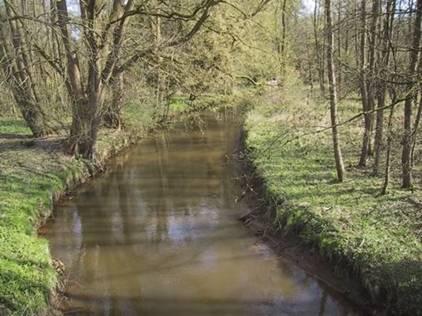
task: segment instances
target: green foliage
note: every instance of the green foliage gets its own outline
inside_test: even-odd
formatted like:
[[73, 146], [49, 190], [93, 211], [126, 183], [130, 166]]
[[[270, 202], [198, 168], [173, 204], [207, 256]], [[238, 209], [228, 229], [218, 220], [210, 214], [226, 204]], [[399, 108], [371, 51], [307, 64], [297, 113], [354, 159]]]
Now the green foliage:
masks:
[[174, 98], [169, 101], [169, 108], [170, 112], [176, 112], [174, 113], [180, 112], [178, 113], [185, 111], [189, 108], [189, 104], [187, 100], [183, 98]]
[[[250, 150], [250, 155], [259, 175], [264, 180], [268, 200], [278, 202], [276, 224], [282, 229], [297, 233], [304, 241], [317, 247], [321, 253], [336, 262], [348, 265], [375, 300], [393, 303], [402, 312], [415, 311], [422, 303], [422, 242], [420, 211], [409, 200], [422, 197], [396, 188], [397, 184], [390, 194], [385, 196], [378, 195], [382, 180], [375, 177], [369, 177], [365, 170], [359, 170], [352, 167], [357, 159], [359, 134], [354, 131], [358, 127], [355, 123], [342, 128], [343, 143], [347, 144], [345, 154], [348, 168], [347, 179], [343, 184], [335, 183], [335, 171], [330, 132], [315, 133], [319, 126], [329, 125], [326, 105], [304, 100], [310, 91], [295, 84], [295, 90], [287, 86], [283, 92], [271, 91], [258, 101], [258, 106], [250, 112], [247, 122], [247, 145]], [[340, 106], [340, 114], [345, 119], [353, 114], [354, 109], [349, 102]], [[302, 91], [303, 97], [299, 98], [298, 91]], [[295, 93], [293, 98], [289, 95], [291, 90]]]

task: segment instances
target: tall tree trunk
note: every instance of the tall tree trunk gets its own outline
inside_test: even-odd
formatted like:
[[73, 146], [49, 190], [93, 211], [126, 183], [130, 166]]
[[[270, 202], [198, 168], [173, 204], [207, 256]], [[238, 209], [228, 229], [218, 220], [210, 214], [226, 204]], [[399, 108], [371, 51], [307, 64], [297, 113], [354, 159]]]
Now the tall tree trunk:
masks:
[[332, 24], [331, 5], [331, 0], [325, 0], [326, 29], [327, 45], [327, 50], [326, 54], [327, 58], [327, 70], [329, 82], [330, 106], [330, 111], [332, 130], [333, 145], [336, 168], [338, 181], [341, 182], [344, 180], [344, 165], [340, 146], [339, 142], [337, 122], [337, 102], [336, 79], [333, 53], [334, 41]]
[[337, 13], [337, 64], [337, 72], [336, 70], [337, 76], [337, 90], [339, 95], [341, 96], [343, 78], [342, 77], [342, 49], [341, 51], [342, 45], [341, 47], [342, 40], [341, 42], [342, 36], [342, 30], [341, 15], [342, 5], [341, 1], [338, 2]]
[[[414, 153], [417, 141], [417, 133], [419, 132], [420, 122], [422, 118], [422, 81], [420, 78], [419, 81], [419, 101], [415, 101], [418, 102], [418, 106], [416, 115], [414, 125], [412, 136], [413, 140], [412, 147], [412, 151], [411, 155], [412, 159], [412, 168], [414, 165]], [[420, 53], [419, 56], [419, 60], [417, 72], [418, 72], [419, 76], [421, 76], [422, 72], [422, 53]]]
[[364, 132], [362, 142], [361, 152], [358, 167], [366, 167], [367, 161], [369, 155], [371, 136], [371, 118], [369, 102], [368, 97], [367, 63], [366, 52], [367, 24], [366, 17], [366, 0], [361, 0], [361, 10], [360, 14], [361, 19], [360, 38], [359, 54], [360, 64], [360, 89], [362, 101], [362, 106], [364, 114]]
[[413, 81], [416, 81], [418, 57], [420, 52], [421, 31], [422, 13], [422, 0], [417, 0], [416, 7], [416, 14], [414, 23], [412, 47], [409, 56], [409, 63], [408, 74], [410, 81], [407, 85], [406, 89], [407, 93], [404, 106], [404, 131], [402, 145], [403, 143], [402, 156], [402, 188], [411, 188], [412, 184], [412, 148], [413, 140], [412, 117], [412, 108], [416, 93], [414, 89], [416, 85]]
[[376, 57], [377, 37], [379, 12], [380, 4], [380, 0], [373, 0], [372, 3], [371, 16], [371, 20], [369, 32], [369, 38], [368, 53], [369, 57], [368, 74], [367, 78], [368, 82], [367, 84], [368, 110], [371, 112], [368, 115], [370, 128], [369, 137], [368, 152], [368, 156], [373, 156], [373, 138], [374, 120], [375, 98], [375, 94], [377, 82], [375, 73]]
[[[393, 140], [392, 133], [392, 123], [394, 111], [394, 106], [392, 106], [390, 110], [390, 115], [389, 113], [387, 132], [388, 133], [387, 140], [386, 165], [385, 163], [384, 182], [381, 190], [381, 194], [384, 195], [387, 193], [390, 180], [391, 158], [391, 154], [392, 138]], [[397, 101], [393, 98], [392, 102], [393, 104]]]
[[282, 61], [281, 68], [282, 75], [284, 75], [285, 71], [286, 57], [286, 41], [287, 27], [286, 16], [287, 4], [287, 0], [282, 0], [281, 17], [282, 29], [281, 48], [281, 57]]
[[377, 108], [376, 117], [375, 140], [375, 156], [374, 160], [373, 173], [375, 176], [379, 174], [379, 168], [381, 160], [384, 134], [384, 112], [386, 92], [386, 83], [390, 58], [390, 47], [389, 43], [391, 39], [391, 35], [394, 18], [394, 11], [396, 0], [388, 0], [386, 6], [386, 14], [384, 21], [381, 48], [381, 57], [378, 63], [378, 74], [380, 78], [377, 79]]
[[325, 78], [324, 66], [325, 68], [324, 61], [324, 52], [323, 54], [324, 49], [322, 47], [321, 49], [321, 44], [319, 40], [320, 35], [319, 32], [319, 23], [318, 25], [319, 17], [319, 10], [320, 0], [316, 0], [315, 3], [313, 19], [314, 42], [315, 46], [315, 52], [317, 65], [318, 69], [319, 83], [320, 87], [320, 91], [323, 97], [325, 96], [325, 81], [324, 76]]
[[80, 3], [81, 15], [82, 19], [86, 24], [83, 30], [86, 44], [89, 48], [90, 53], [88, 57], [88, 71], [87, 86], [83, 88], [80, 72], [78, 59], [76, 54], [73, 49], [67, 24], [69, 18], [66, 0], [59, 0], [56, 2], [57, 10], [58, 24], [62, 37], [63, 44], [66, 54], [67, 65], [66, 70], [66, 84], [70, 96], [72, 100], [72, 122], [68, 144], [68, 153], [79, 155], [88, 159], [95, 159], [95, 147], [97, 136], [97, 130], [99, 123], [97, 108], [102, 96], [102, 86], [99, 78], [97, 62], [98, 53], [95, 44], [93, 19], [95, 12], [92, 0], [88, 3]]

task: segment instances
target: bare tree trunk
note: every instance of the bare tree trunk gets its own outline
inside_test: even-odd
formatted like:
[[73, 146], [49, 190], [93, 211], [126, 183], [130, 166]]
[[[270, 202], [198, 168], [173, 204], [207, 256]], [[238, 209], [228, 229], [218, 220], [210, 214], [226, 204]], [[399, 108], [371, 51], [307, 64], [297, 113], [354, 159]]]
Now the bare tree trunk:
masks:
[[380, 77], [377, 81], [378, 82], [377, 91], [377, 108], [376, 117], [375, 140], [375, 156], [374, 160], [373, 173], [375, 176], [379, 174], [379, 166], [380, 166], [384, 135], [384, 112], [386, 92], [387, 69], [389, 64], [390, 56], [390, 47], [389, 43], [391, 39], [391, 35], [394, 18], [394, 11], [396, 0], [388, 0], [386, 6], [386, 14], [383, 27], [383, 37], [381, 45], [381, 57], [378, 63], [378, 73]]
[[282, 32], [281, 42], [280, 53], [282, 62], [281, 67], [281, 72], [283, 76], [285, 72], [286, 54], [286, 41], [287, 27], [286, 18], [287, 0], [282, 0], [281, 16]]
[[325, 96], [325, 83], [324, 76], [325, 78], [324, 67], [324, 56], [323, 52], [324, 50], [319, 40], [319, 34], [318, 30], [319, 30], [318, 24], [319, 16], [319, 10], [320, 0], [316, 0], [315, 3], [313, 20], [314, 38], [315, 48], [316, 60], [318, 68], [319, 81], [320, 89], [322, 96]]
[[[394, 111], [394, 106], [392, 106], [390, 110], [390, 114], [389, 114], [387, 131], [388, 135], [387, 140], [387, 145], [386, 160], [384, 178], [383, 186], [381, 190], [381, 194], [383, 195], [387, 194], [389, 184], [390, 180], [391, 151], [392, 139], [392, 122]], [[392, 100], [393, 104], [394, 104], [396, 100], [394, 99]]]
[[[72, 47], [72, 41], [67, 26], [69, 17], [68, 13], [66, 0], [59, 0], [56, 2], [57, 10], [58, 24], [62, 37], [63, 44], [66, 54], [67, 65], [66, 70], [66, 84], [69, 94], [72, 99], [72, 122], [68, 144], [68, 152], [71, 154], [76, 154], [89, 159], [93, 159], [95, 154], [95, 142], [96, 144], [98, 122], [97, 115], [97, 104], [100, 100], [100, 95], [101, 87], [99, 82], [97, 64], [97, 53], [93, 36], [93, 25], [87, 25], [84, 28], [84, 36], [86, 37], [87, 45], [90, 46], [90, 53], [88, 57], [88, 86], [84, 88], [81, 79], [78, 58]], [[92, 24], [89, 21], [93, 14], [94, 8], [91, 7], [91, 12], [86, 12], [85, 3], [80, 3], [81, 14], [82, 20], [88, 20], [88, 24]]]
[[35, 81], [32, 74], [32, 64], [27, 54], [30, 50], [26, 45], [23, 39], [22, 31], [18, 21], [10, 19], [15, 16], [10, 6], [9, 2], [5, 2], [5, 10], [8, 18], [8, 28], [1, 24], [0, 31], [0, 61], [2, 69], [14, 98], [26, 123], [31, 130], [33, 136], [38, 137], [44, 136], [52, 132], [47, 126], [41, 107], [39, 99], [36, 92]]
[[413, 140], [412, 117], [412, 108], [416, 93], [414, 90], [416, 84], [412, 82], [415, 81], [417, 73], [417, 66], [420, 46], [421, 36], [422, 8], [422, 0], [417, 0], [416, 7], [416, 15], [414, 25], [412, 47], [410, 52], [409, 61], [408, 75], [411, 79], [406, 88], [407, 94], [404, 106], [404, 128], [402, 156], [402, 188], [411, 188], [412, 184], [412, 148]]
[[159, 47], [161, 40], [161, 19], [160, 17], [156, 17], [155, 22], [155, 53], [157, 56], [157, 62], [156, 85], [156, 110], [159, 116], [160, 121], [164, 121], [165, 117], [165, 109], [162, 109], [163, 94], [162, 87], [162, 79], [161, 72], [162, 62], [163, 60], [161, 56], [159, 51]]
[[339, 141], [337, 123], [337, 102], [336, 79], [333, 53], [334, 41], [332, 24], [331, 7], [331, 0], [325, 0], [326, 29], [327, 45], [327, 70], [329, 82], [330, 106], [330, 114], [331, 118], [332, 130], [333, 145], [336, 167], [338, 181], [341, 182], [344, 180], [344, 165], [340, 146]]
[[341, 19], [341, 15], [342, 5], [341, 1], [338, 2], [337, 13], [337, 61], [338, 59], [337, 66], [337, 72], [336, 70], [338, 80], [337, 81], [337, 91], [340, 96], [341, 96], [343, 78], [342, 77], [342, 53], [341, 49], [342, 29], [341, 24], [342, 26]]
[[[77, 154], [89, 159], [95, 159], [95, 150], [98, 128], [102, 118], [104, 98], [104, 89], [110, 82], [119, 83], [119, 77], [113, 78], [116, 74], [120, 75], [123, 72], [115, 71], [121, 45], [123, 32], [126, 18], [122, 18], [124, 12], [132, 7], [133, 1], [113, 0], [113, 8], [109, 17], [110, 25], [97, 43], [98, 33], [96, 27], [97, 11], [95, 1], [91, 0], [79, 3], [81, 15], [81, 20], [84, 25], [82, 34], [83, 38], [82, 42], [88, 52], [86, 57], [87, 61], [85, 68], [87, 70], [86, 77], [86, 82], [82, 82], [77, 54], [75, 52], [68, 28], [68, 16], [67, 4], [65, 0], [56, 1], [58, 22], [67, 61], [66, 74], [66, 85], [72, 100], [72, 123], [69, 141], [69, 153]], [[106, 45], [107, 31], [113, 29], [111, 45]], [[106, 56], [103, 68], [101, 72], [99, 61], [101, 56]], [[111, 25], [111, 21], [118, 21]]]
[[366, 11], [366, 0], [361, 0], [361, 14], [360, 45], [359, 49], [360, 57], [359, 55], [360, 63], [360, 88], [362, 101], [362, 105], [364, 114], [364, 132], [363, 137], [360, 157], [358, 165], [360, 167], [366, 167], [367, 161], [369, 155], [371, 136], [371, 114], [369, 114], [370, 109], [368, 97], [368, 90], [367, 69], [366, 46], [366, 34], [367, 30]]
[[411, 163], [413, 169], [414, 163], [414, 153], [417, 141], [417, 137], [416, 137], [419, 131], [420, 121], [422, 117], [422, 83], [420, 86], [420, 92], [419, 103], [415, 120], [412, 136], [413, 141], [412, 146], [411, 157], [412, 159]]
[[375, 73], [376, 57], [377, 34], [378, 28], [378, 20], [379, 16], [380, 0], [372, 0], [371, 18], [371, 22], [369, 32], [369, 43], [368, 47], [369, 59], [368, 75], [367, 79], [368, 81], [367, 85], [368, 109], [370, 112], [368, 114], [370, 125], [369, 139], [368, 150], [368, 156], [373, 156], [373, 141], [374, 119], [375, 99], [376, 94], [375, 93], [377, 86], [377, 82]]
[[118, 74], [112, 76], [114, 77], [111, 80], [111, 86], [112, 92], [111, 103], [109, 104], [103, 119], [106, 127], [116, 129], [121, 129], [122, 124], [121, 113], [123, 105], [123, 96], [124, 86], [123, 73]]
[[[412, 168], [414, 165], [414, 154], [417, 141], [417, 134], [419, 131], [420, 123], [422, 116], [422, 80], [419, 79], [419, 101], [416, 100], [416, 102], [419, 102], [414, 124], [414, 126], [412, 136], [413, 139], [411, 156], [412, 158]], [[420, 77], [422, 73], [422, 53], [420, 53], [419, 56], [418, 70], [417, 71]]]

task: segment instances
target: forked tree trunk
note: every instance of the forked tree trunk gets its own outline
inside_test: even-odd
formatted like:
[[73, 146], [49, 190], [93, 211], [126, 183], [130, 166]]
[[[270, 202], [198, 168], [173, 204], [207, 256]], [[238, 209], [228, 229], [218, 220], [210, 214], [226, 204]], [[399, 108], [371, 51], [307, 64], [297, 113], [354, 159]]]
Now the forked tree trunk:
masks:
[[330, 105], [330, 111], [332, 130], [333, 145], [336, 167], [338, 181], [341, 182], [344, 180], [344, 165], [340, 146], [339, 142], [337, 122], [337, 102], [336, 79], [334, 61], [333, 51], [334, 41], [332, 25], [331, 6], [331, 0], [325, 0], [326, 29], [327, 45], [327, 68], [329, 83]]
[[68, 141], [68, 152], [71, 154], [75, 154], [87, 159], [95, 160], [95, 156], [98, 127], [100, 122], [100, 117], [97, 112], [97, 100], [93, 99], [93, 100], [84, 99], [73, 102], [73, 113], [72, 124], [70, 134]]

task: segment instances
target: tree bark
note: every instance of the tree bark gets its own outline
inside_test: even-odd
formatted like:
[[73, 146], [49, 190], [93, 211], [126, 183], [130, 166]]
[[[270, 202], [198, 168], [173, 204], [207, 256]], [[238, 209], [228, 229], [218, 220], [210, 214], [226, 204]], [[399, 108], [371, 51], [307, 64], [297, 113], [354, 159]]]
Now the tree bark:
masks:
[[321, 54], [321, 44], [319, 40], [318, 24], [319, 14], [319, 0], [316, 0], [315, 3], [313, 20], [314, 38], [315, 49], [316, 59], [318, 69], [319, 81], [321, 95], [324, 97], [325, 95], [325, 79], [324, 66], [325, 68], [324, 61], [324, 54]]
[[287, 29], [286, 14], [287, 4], [287, 0], [282, 0], [281, 17], [282, 29], [281, 48], [281, 57], [282, 61], [281, 70], [283, 76], [285, 72], [286, 56], [286, 39]]
[[368, 110], [371, 112], [367, 114], [370, 122], [369, 126], [370, 130], [369, 133], [368, 156], [373, 156], [373, 137], [375, 116], [374, 113], [375, 105], [375, 101], [377, 85], [377, 79], [375, 74], [376, 56], [377, 39], [378, 23], [379, 16], [380, 0], [372, 0], [371, 20], [369, 31], [369, 38], [368, 53], [369, 57], [368, 74], [367, 78], [368, 82], [367, 84], [368, 102]]
[[374, 148], [375, 154], [373, 169], [373, 175], [377, 176], [379, 173], [383, 144], [384, 132], [384, 112], [386, 92], [386, 83], [388, 72], [388, 67], [390, 59], [390, 47], [389, 43], [391, 39], [391, 35], [394, 18], [394, 11], [396, 0], [388, 0], [386, 6], [386, 14], [383, 25], [383, 37], [381, 45], [381, 57], [378, 63], [378, 73], [379, 77], [377, 80], [377, 108], [376, 117], [375, 140]]
[[107, 108], [103, 119], [106, 127], [116, 129], [121, 129], [122, 125], [121, 113], [123, 105], [123, 94], [124, 88], [123, 73], [113, 75], [111, 83], [112, 94], [111, 101]]
[[404, 131], [402, 145], [403, 145], [402, 152], [402, 187], [407, 189], [412, 187], [412, 148], [413, 140], [412, 117], [412, 109], [416, 94], [414, 90], [416, 84], [412, 81], [416, 81], [417, 69], [421, 37], [422, 7], [422, 0], [417, 0], [416, 7], [416, 13], [413, 31], [413, 38], [411, 50], [409, 54], [409, 60], [408, 75], [411, 80], [407, 85], [406, 89], [407, 93], [404, 106]]
[[360, 69], [360, 89], [362, 101], [362, 106], [364, 114], [364, 132], [362, 142], [361, 152], [358, 167], [366, 167], [370, 149], [371, 133], [371, 118], [369, 102], [368, 97], [368, 90], [367, 69], [366, 46], [367, 31], [366, 10], [366, 0], [361, 0], [361, 14], [360, 45], [359, 49]]
[[325, 0], [326, 29], [327, 45], [327, 50], [326, 54], [327, 58], [327, 70], [329, 82], [330, 106], [330, 111], [332, 130], [333, 147], [338, 181], [341, 182], [344, 180], [344, 166], [338, 134], [337, 119], [337, 102], [336, 79], [333, 53], [334, 41], [332, 24], [331, 1], [329, 0]]
[[[387, 143], [386, 162], [385, 166], [384, 179], [383, 186], [381, 190], [381, 194], [383, 195], [387, 194], [389, 184], [390, 180], [391, 151], [392, 139], [392, 122], [394, 111], [394, 107], [395, 106], [391, 107], [389, 116], [388, 121], [388, 127], [387, 134], [388, 132]], [[395, 99], [391, 102], [395, 103]]]

